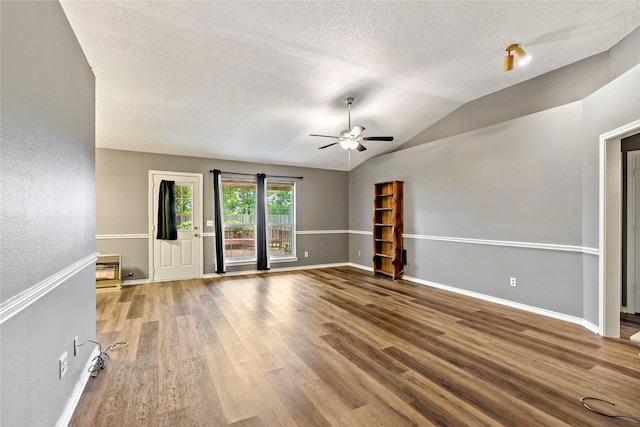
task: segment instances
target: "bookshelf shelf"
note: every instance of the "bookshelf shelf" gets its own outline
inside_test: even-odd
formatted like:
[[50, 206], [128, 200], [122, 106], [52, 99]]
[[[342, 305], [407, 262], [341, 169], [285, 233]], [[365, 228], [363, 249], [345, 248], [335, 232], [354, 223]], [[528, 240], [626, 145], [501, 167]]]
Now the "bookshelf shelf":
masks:
[[395, 280], [401, 278], [403, 265], [402, 254], [403, 208], [403, 181], [390, 181], [374, 184], [374, 214], [373, 265], [374, 273], [388, 275]]

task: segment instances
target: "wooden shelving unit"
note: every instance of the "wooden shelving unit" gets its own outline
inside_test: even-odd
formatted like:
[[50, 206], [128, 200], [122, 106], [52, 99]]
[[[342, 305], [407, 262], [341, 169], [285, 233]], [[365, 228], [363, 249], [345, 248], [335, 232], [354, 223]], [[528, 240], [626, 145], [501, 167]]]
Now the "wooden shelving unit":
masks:
[[402, 253], [403, 215], [403, 181], [390, 181], [374, 184], [373, 247], [373, 266], [374, 272], [390, 276], [395, 280], [401, 278], [403, 266]]
[[121, 288], [122, 283], [121, 276], [121, 254], [110, 254], [106, 255], [99, 255], [96, 264], [96, 288], [100, 289], [103, 288]]

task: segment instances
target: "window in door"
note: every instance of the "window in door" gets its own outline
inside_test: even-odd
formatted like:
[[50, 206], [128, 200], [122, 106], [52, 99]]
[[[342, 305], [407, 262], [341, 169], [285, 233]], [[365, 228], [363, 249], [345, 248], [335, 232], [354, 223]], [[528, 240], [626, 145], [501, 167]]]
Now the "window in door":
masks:
[[185, 183], [184, 184], [176, 183], [175, 188], [176, 209], [177, 227], [178, 230], [193, 230], [193, 184]]

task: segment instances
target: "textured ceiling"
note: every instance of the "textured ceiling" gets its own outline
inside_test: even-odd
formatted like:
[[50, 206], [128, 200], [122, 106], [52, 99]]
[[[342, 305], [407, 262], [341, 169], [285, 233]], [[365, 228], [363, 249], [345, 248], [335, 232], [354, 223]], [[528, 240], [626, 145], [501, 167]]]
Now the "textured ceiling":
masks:
[[[368, 151], [351, 153], [351, 169], [368, 158], [391, 151], [466, 102], [609, 49], [640, 24], [639, 1], [560, 1], [334, 2], [225, 2], [61, 1], [63, 7], [96, 76], [96, 139], [98, 147], [247, 161], [347, 170], [347, 152], [336, 146], [319, 151], [330, 139], [308, 137], [310, 133], [336, 135], [348, 126], [344, 97], [353, 96], [352, 123], [365, 126], [365, 136], [394, 135], [395, 142], [367, 142]], [[510, 43], [520, 43], [534, 59], [528, 65], [506, 73], [501, 69], [505, 48]]]

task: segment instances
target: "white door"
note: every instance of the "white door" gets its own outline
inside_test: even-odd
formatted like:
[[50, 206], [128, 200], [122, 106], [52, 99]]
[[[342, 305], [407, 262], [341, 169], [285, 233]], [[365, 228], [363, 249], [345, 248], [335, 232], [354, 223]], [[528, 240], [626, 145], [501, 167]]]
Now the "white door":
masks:
[[[153, 225], [150, 240], [154, 243], [150, 245], [152, 263], [150, 275], [152, 281], [184, 279], [202, 277], [202, 239], [201, 235], [202, 225], [202, 174], [192, 174], [150, 171], [150, 183], [152, 187], [150, 193], [152, 199], [150, 217], [150, 221]], [[159, 197], [159, 189], [161, 180], [174, 181], [175, 185], [177, 228], [177, 240], [163, 240], [157, 239], [157, 229]]]

